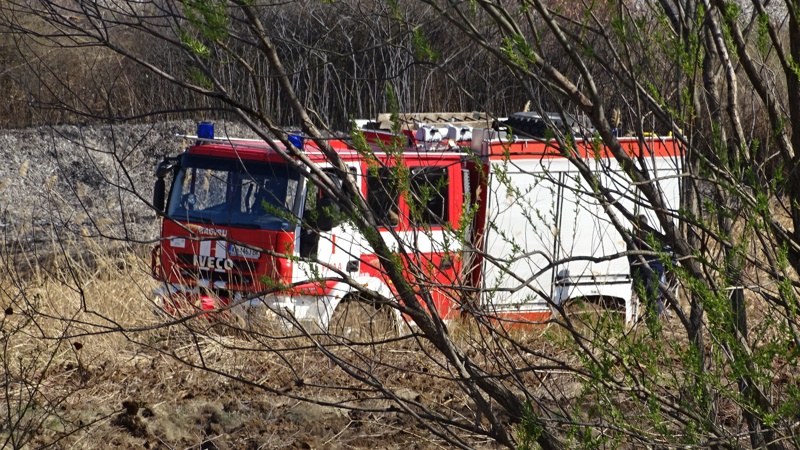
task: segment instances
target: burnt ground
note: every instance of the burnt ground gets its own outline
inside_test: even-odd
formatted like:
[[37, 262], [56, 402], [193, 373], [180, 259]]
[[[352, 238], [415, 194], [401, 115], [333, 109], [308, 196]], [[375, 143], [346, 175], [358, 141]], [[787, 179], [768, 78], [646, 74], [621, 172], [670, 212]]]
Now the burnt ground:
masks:
[[[259, 384], [245, 383], [176, 361], [161, 351], [122, 352], [111, 358], [98, 358], [92, 362], [63, 361], [46, 377], [48, 394], [59, 401], [59, 406], [46, 414], [40, 413], [41, 427], [29, 437], [33, 447], [55, 444], [57, 448], [106, 448], [110, 445], [123, 448], [277, 449], [348, 448], [423, 449], [452, 447], [425, 427], [423, 422], [401, 411], [388, 399], [362, 390], [364, 386], [349, 380], [323, 356], [315, 352], [295, 353], [287, 358], [302, 377], [288, 377], [273, 355], [266, 352], [246, 363], [261, 374], [254, 378], [238, 373], [239, 377]], [[384, 376], [386, 382], [399, 397], [436, 409], [448, 409], [452, 413], [464, 414], [470, 407], [447, 383], [432, 385], [429, 377], [414, 374], [419, 367], [410, 353], [400, 353], [387, 362], [397, 369], [397, 376]], [[464, 432], [458, 437], [474, 448], [498, 448], [489, 440]], [[209, 363], [222, 372], [234, 368], [208, 353]], [[411, 373], [400, 371], [405, 366]]]
[[[81, 298], [68, 293], [69, 283], [31, 289], [28, 294], [42, 301], [26, 309], [24, 302], [12, 302], [2, 325], [7, 342], [3, 352], [5, 383], [0, 410], [5, 418], [0, 429], [0, 441], [13, 448], [138, 448], [263, 449], [362, 448], [409, 449], [452, 448], [452, 438], [471, 448], [499, 448], [491, 439], [465, 430], [484, 419], [474, 414], [474, 405], [450, 379], [454, 375], [425, 344], [420, 344], [410, 336], [397, 342], [361, 347], [343, 345], [320, 335], [318, 341], [342, 363], [338, 364], [304, 338], [287, 338], [265, 328], [245, 333], [201, 318], [178, 324], [148, 313], [146, 301], [128, 277], [124, 286], [110, 279], [95, 288], [85, 281], [83, 305], [76, 304]], [[356, 368], [366, 381], [358, 381], [342, 370]], [[123, 329], [108, 332], [114, 323]], [[440, 427], [442, 419], [450, 426]]]
[[[136, 125], [60, 126], [0, 130], [0, 154], [3, 162], [0, 166], [0, 237], [3, 248], [39, 261], [62, 251], [54, 240], [79, 240], [89, 237], [106, 249], [131, 248], [136, 244], [152, 243], [158, 234], [156, 215], [150, 206], [156, 165], [164, 156], [178, 154], [188, 142], [178, 135], [195, 134], [195, 124], [191, 121]], [[217, 135], [252, 137], [252, 132], [236, 124], [221, 122], [217, 124]]]

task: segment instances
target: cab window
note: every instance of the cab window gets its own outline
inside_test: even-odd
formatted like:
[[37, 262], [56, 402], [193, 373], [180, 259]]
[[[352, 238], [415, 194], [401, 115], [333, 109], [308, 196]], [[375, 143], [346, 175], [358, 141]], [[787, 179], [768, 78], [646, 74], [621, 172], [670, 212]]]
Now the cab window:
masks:
[[399, 188], [395, 173], [392, 168], [385, 167], [381, 167], [376, 170], [370, 170], [367, 176], [367, 202], [375, 218], [379, 225], [393, 227], [399, 225]]
[[448, 222], [449, 218], [448, 192], [449, 184], [447, 167], [410, 167], [409, 196], [408, 200], [410, 215], [413, 221], [420, 225], [440, 226]]

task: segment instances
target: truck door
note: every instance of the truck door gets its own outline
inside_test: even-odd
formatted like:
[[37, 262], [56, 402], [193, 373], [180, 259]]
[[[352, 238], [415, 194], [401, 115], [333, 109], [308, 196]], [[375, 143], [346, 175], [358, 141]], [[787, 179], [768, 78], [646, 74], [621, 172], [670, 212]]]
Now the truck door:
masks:
[[549, 318], [550, 304], [554, 274], [552, 263], [557, 252], [559, 230], [557, 221], [562, 205], [562, 199], [560, 195], [561, 178], [568, 169], [568, 160], [539, 156], [511, 158], [502, 157], [490, 161], [484, 236], [483, 289], [482, 302], [491, 314], [515, 320], [538, 321]]
[[[454, 292], [463, 282], [461, 274], [461, 253], [464, 246], [458, 232], [464, 205], [461, 164], [457, 154], [436, 159], [428, 157], [405, 160], [403, 167], [385, 166], [370, 170], [364, 166], [366, 180], [366, 199], [378, 223], [378, 230], [389, 248], [403, 255], [401, 259], [408, 279], [420, 289], [431, 293], [434, 308], [441, 318], [450, 318], [458, 311], [456, 300], [460, 298]], [[380, 263], [372, 250], [362, 243], [362, 260], [361, 271], [388, 281], [382, 273]]]
[[[312, 183], [306, 181], [304, 192], [305, 196], [296, 232], [295, 253], [299, 260], [293, 273], [293, 282], [300, 283], [307, 281], [319, 281], [317, 288], [335, 285], [344, 273], [357, 271], [358, 266], [358, 256], [353, 254], [354, 230], [336, 205], [335, 199], [331, 198], [320, 190]], [[328, 168], [323, 170], [337, 185], [342, 186], [342, 176], [336, 169]], [[352, 166], [348, 168], [357, 179], [359, 167]]]
[[458, 232], [463, 205], [463, 186], [461, 181], [462, 173], [460, 164], [415, 164], [409, 161], [409, 184], [407, 194], [402, 205], [408, 219], [406, 245], [416, 251], [409, 260], [421, 275], [421, 280], [431, 293], [434, 306], [441, 318], [450, 318], [456, 313], [460, 296], [456, 293], [456, 286], [462, 285], [461, 274], [461, 254], [464, 243]]

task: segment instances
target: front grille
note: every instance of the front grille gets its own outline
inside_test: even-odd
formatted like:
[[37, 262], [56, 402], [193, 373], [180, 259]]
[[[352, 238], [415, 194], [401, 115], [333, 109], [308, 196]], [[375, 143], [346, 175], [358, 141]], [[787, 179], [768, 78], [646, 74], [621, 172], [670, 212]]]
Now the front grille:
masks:
[[255, 261], [238, 261], [230, 260], [233, 264], [231, 270], [223, 272], [195, 266], [195, 259], [193, 254], [177, 254], [176, 257], [180, 271], [180, 277], [187, 279], [207, 280], [211, 284], [221, 281], [231, 285], [250, 286], [253, 282], [253, 275], [256, 271], [257, 265]]
[[[256, 267], [256, 261], [229, 260], [233, 265], [231, 272], [237, 272], [254, 271]], [[195, 264], [195, 255], [183, 253], [178, 253], [180, 254], [176, 254], [177, 259], [180, 264], [192, 267], [196, 267]], [[207, 270], [209, 269], [202, 268], [199, 270]]]

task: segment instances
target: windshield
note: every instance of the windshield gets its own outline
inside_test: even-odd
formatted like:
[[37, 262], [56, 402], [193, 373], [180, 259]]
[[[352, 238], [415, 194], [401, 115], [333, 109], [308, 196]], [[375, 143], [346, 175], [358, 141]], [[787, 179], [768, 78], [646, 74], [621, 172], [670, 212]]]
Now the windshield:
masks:
[[201, 222], [211, 224], [275, 230], [286, 230], [293, 227], [294, 217], [293, 210], [298, 187], [299, 174], [285, 165], [275, 164], [243, 162], [239, 160], [233, 160], [185, 155], [174, 181], [166, 214], [174, 220]]

